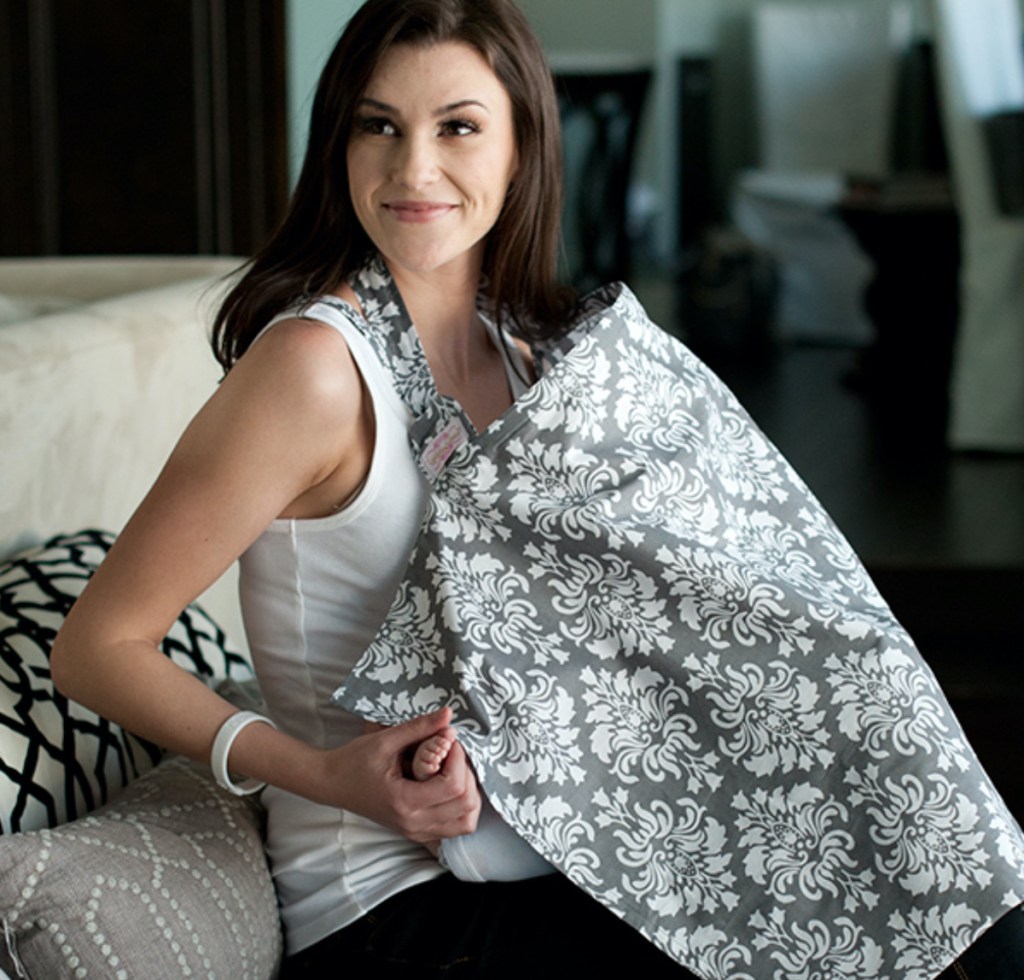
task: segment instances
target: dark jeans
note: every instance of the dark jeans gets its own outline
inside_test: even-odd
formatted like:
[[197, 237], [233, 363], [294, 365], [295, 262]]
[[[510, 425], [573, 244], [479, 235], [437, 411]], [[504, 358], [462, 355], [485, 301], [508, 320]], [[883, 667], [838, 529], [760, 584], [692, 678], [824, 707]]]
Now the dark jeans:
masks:
[[1024, 980], [1024, 906], [1019, 906], [1002, 917], [959, 957], [957, 961], [939, 975], [938, 980]]
[[448, 874], [401, 892], [370, 911], [362, 919], [284, 961], [281, 980], [304, 978], [452, 980], [539, 980], [605, 976], [636, 977], [646, 980], [696, 980], [691, 973], [673, 962], [631, 928], [559, 874], [516, 882], [466, 883]]
[[[331, 978], [438, 980], [567, 980], [574, 977], [620, 976], [657, 980], [696, 980], [692, 976], [562, 876], [557, 874], [513, 883], [465, 883], [448, 874], [402, 892], [373, 909], [359, 921], [284, 961], [280, 980]], [[936, 980], [1024, 980], [1024, 912], [1020, 907], [1006, 914]]]

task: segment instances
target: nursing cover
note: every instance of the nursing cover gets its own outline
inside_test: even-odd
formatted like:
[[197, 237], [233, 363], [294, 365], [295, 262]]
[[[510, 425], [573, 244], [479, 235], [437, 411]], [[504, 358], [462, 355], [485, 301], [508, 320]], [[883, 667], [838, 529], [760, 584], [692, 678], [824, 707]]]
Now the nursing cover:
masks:
[[829, 517], [720, 381], [682, 345], [652, 324], [630, 291], [619, 284], [593, 294], [565, 338], [534, 350], [541, 379], [487, 430], [477, 435], [457, 404], [437, 393], [413, 327], [390, 278], [378, 262], [354, 282], [367, 322], [361, 325], [413, 416], [413, 448], [433, 486], [420, 537], [389, 615], [337, 698], [348, 710], [390, 725], [450, 703], [462, 743], [494, 808], [547, 860], [697, 975], [708, 979], [933, 978], [1002, 913], [1024, 900], [1024, 843], [1019, 828], [981, 768], [930, 672]]

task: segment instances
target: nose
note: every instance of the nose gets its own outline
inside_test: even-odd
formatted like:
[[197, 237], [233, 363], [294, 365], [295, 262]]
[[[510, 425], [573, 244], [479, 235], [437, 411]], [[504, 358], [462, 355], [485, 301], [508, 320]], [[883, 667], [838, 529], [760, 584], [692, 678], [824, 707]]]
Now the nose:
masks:
[[398, 184], [412, 190], [422, 189], [435, 181], [438, 175], [438, 167], [437, 152], [432, 139], [426, 134], [411, 133], [397, 141], [393, 166], [392, 179]]

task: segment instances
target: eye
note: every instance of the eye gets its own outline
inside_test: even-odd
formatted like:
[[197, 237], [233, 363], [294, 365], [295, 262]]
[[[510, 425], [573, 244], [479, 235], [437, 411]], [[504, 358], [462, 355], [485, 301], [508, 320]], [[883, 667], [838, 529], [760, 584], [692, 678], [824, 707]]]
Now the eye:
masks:
[[386, 117], [380, 116], [364, 116], [357, 119], [356, 127], [359, 134], [374, 136], [393, 136], [397, 134], [397, 129], [393, 122]]
[[441, 125], [440, 129], [443, 136], [461, 137], [475, 134], [480, 132], [480, 127], [473, 121], [466, 119], [453, 119], [444, 121]]

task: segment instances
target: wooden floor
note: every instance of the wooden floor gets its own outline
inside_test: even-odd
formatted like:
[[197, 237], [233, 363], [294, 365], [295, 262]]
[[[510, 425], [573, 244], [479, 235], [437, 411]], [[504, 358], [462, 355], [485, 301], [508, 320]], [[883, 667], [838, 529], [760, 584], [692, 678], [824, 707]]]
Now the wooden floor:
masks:
[[769, 437], [790, 459], [869, 566], [885, 568], [1024, 568], [1024, 455], [966, 454], [949, 452], [933, 438], [924, 439], [896, 413], [880, 413], [855, 383], [860, 355], [857, 350], [800, 346], [786, 349], [759, 363], [714, 365]]

